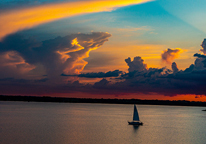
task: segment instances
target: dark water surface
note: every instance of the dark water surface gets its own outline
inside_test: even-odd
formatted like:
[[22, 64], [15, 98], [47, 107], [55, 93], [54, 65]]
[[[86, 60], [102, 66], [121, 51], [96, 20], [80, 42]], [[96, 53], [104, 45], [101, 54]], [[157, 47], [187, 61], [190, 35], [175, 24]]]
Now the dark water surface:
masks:
[[113, 104], [103, 104], [59, 103], [22, 102], [4, 102], [0, 101], [0, 143], [3, 144], [81, 144], [85, 143], [92, 144], [133, 144], [140, 143], [144, 144], [155, 143], [161, 143], [174, 144], [178, 143], [193, 144], [195, 143], [202, 144], [206, 143], [206, 112], [201, 111], [204, 107], [163, 106], [137, 105], [141, 121], [145, 122], [143, 126], [135, 127], [128, 125], [127, 121], [132, 119], [133, 109], [133, 105]]

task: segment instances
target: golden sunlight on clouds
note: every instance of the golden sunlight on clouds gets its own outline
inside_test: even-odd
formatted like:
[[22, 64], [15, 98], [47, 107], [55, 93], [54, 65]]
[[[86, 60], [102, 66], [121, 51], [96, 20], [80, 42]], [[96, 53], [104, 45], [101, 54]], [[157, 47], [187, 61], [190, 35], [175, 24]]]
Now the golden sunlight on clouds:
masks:
[[70, 48], [66, 48], [62, 51], [56, 51], [56, 53], [58, 53], [61, 57], [59, 58], [63, 61], [61, 62], [64, 63], [66, 62], [68, 58], [69, 58], [71, 57], [67, 54], [71, 52], [76, 52], [81, 50], [85, 48], [81, 46], [78, 42], [77, 38], [76, 38], [74, 39], [73, 39], [71, 43], [72, 47], [72, 49]]
[[[76, 38], [74, 39], [73, 39], [71, 43], [72, 47], [70, 48], [65, 48], [64, 50], [60, 51], [56, 51], [60, 56], [60, 57], [62, 64], [69, 63], [67, 62], [69, 58], [73, 58], [69, 55], [69, 53], [78, 52], [79, 52], [85, 48], [81, 46], [78, 42], [77, 38]], [[89, 57], [89, 51], [91, 51], [91, 49], [89, 49], [89, 50], [81, 55], [77, 56], [77, 59], [72, 62], [72, 66], [71, 67], [67, 67], [64, 71], [64, 73], [67, 73], [71, 71], [71, 69], [74, 73], [78, 74], [83, 70], [87, 63], [87, 62], [82, 59], [88, 57]]]
[[35, 68], [35, 66], [28, 64], [30, 63], [25, 62], [25, 60], [15, 51], [6, 51], [8, 52], [1, 53], [0, 56], [0, 62], [1, 60], [0, 67], [3, 68], [1, 69], [7, 71], [4, 69], [10, 69], [15, 72], [25, 73]]
[[114, 10], [115, 8], [136, 4], [138, 4], [151, 1], [152, 0], [114, 0], [112, 1], [106, 0], [102, 1], [92, 1], [70, 2], [50, 4], [49, 4], [33, 7], [18, 9], [12, 10], [8, 10], [0, 13], [0, 39], [1, 39], [7, 35], [22, 30], [31, 28], [39, 25], [42, 24], [50, 22], [64, 18], [69, 17], [85, 14]]
[[[94, 50], [100, 47], [101, 45], [102, 44], [97, 44], [95, 47], [95, 41], [92, 39], [88, 41], [83, 41], [87, 46], [87, 48], [84, 47], [80, 45], [77, 38], [74, 38], [71, 43], [72, 47], [68, 48], [65, 48], [60, 51], [61, 50], [56, 51], [57, 54], [59, 54], [61, 61], [61, 62], [63, 65], [67, 65], [65, 69], [62, 71], [66, 74], [72, 74], [70, 73], [80, 74], [81, 71], [83, 71], [84, 67], [89, 63], [83, 59], [86, 58], [90, 57], [89, 56], [90, 51]], [[105, 33], [106, 34], [110, 35], [111, 34]], [[75, 52], [77, 53], [74, 53]]]
[[[166, 45], [162, 45], [144, 44], [135, 44], [135, 42], [129, 44], [127, 43], [111, 43], [111, 42], [102, 46], [102, 47], [103, 48], [95, 50], [98, 52], [104, 52], [109, 54], [116, 58], [115, 63], [109, 63], [112, 64], [108, 66], [107, 69], [119, 69], [123, 71], [126, 71], [128, 68], [124, 60], [128, 57], [132, 57], [131, 58], [138, 56], [143, 57], [141, 58], [145, 60], [145, 63], [147, 63], [148, 67], [161, 67], [160, 60], [161, 62], [161, 54], [160, 56], [161, 51], [167, 47]], [[111, 46], [113, 50], [113, 51], [110, 50]], [[106, 67], [105, 68], [106, 70]]]
[[167, 63], [170, 64], [171, 64], [174, 59], [179, 57], [179, 54], [185, 51], [180, 48], [177, 48], [173, 49], [167, 48], [169, 49], [164, 50], [162, 54], [161, 53], [162, 59], [162, 61]]

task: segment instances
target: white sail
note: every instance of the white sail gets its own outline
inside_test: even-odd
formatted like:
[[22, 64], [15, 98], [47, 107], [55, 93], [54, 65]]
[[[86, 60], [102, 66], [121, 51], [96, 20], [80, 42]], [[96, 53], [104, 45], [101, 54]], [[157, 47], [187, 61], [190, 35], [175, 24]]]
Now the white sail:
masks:
[[134, 105], [134, 110], [133, 117], [133, 121], [140, 121], [139, 118], [139, 116], [137, 110], [136, 105]]

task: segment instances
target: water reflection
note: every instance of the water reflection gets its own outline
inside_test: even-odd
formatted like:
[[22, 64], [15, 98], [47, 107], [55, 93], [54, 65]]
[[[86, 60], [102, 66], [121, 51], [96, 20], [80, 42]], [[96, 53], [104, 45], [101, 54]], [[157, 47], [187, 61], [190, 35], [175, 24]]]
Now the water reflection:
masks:
[[137, 132], [138, 128], [139, 130], [139, 125], [133, 125], [133, 128], [134, 132]]
[[18, 144], [27, 143], [31, 144], [42, 143], [65, 144], [69, 143], [82, 144], [82, 143], [99, 144], [111, 143], [115, 144], [124, 143], [164, 143], [205, 143], [205, 139], [206, 135], [205, 131], [206, 127], [205, 119], [206, 113], [200, 110], [205, 109], [201, 107], [189, 107], [167, 106], [162, 106], [140, 105], [138, 107], [141, 113], [141, 119], [145, 124], [142, 126], [128, 125], [127, 120], [132, 117], [130, 114], [132, 105], [95, 104], [57, 103], [39, 103], [31, 102], [33, 103], [19, 102], [0, 102], [0, 143], [9, 144], [7, 143]]

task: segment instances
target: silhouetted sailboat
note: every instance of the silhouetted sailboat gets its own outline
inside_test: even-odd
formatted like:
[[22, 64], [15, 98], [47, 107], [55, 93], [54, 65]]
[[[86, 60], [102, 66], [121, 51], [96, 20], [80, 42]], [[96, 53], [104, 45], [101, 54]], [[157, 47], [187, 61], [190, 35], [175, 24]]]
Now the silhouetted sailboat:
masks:
[[136, 106], [135, 104], [134, 106], [134, 110], [133, 117], [133, 121], [132, 122], [128, 122], [129, 125], [142, 125], [144, 124], [140, 121], [138, 113]]

